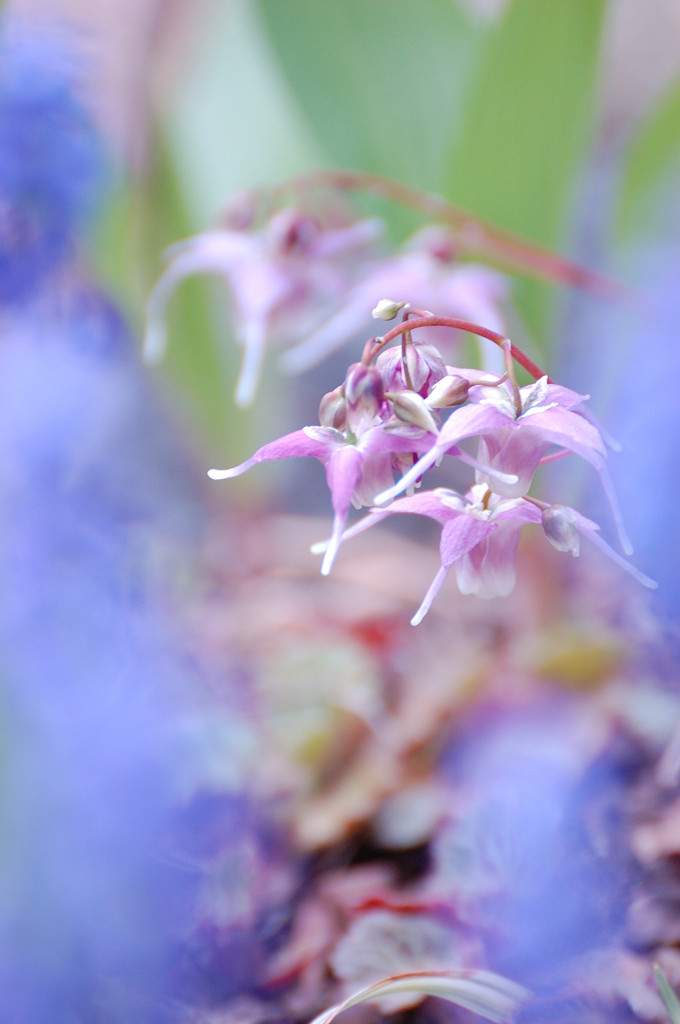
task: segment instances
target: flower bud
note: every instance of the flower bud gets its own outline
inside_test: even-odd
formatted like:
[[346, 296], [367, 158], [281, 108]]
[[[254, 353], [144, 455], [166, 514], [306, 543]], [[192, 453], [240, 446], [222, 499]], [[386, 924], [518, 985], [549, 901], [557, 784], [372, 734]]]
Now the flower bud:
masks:
[[470, 384], [466, 379], [458, 375], [446, 375], [436, 382], [425, 399], [429, 408], [449, 408], [461, 405], [467, 400]]
[[381, 299], [371, 312], [372, 318], [388, 321], [393, 320], [401, 309], [407, 304], [403, 301], [399, 302], [389, 299]]
[[402, 364], [402, 347], [394, 347], [383, 350], [376, 359], [375, 365], [380, 371], [384, 381], [386, 390], [398, 391], [409, 388], [423, 395], [441, 378], [445, 376], [446, 368], [440, 353], [436, 347], [427, 343], [411, 342], [406, 347], [405, 354], [406, 368]]
[[409, 344], [406, 348], [406, 361], [412, 388], [420, 394], [426, 393], [437, 381], [445, 375], [446, 369], [443, 359], [438, 349], [434, 345], [419, 342]]
[[401, 391], [399, 392], [388, 392], [385, 397], [390, 401], [393, 411], [400, 420], [409, 424], [417, 426], [429, 432], [437, 434], [439, 429], [438, 425], [432, 413], [421, 396], [413, 391]]
[[337, 430], [342, 430], [346, 427], [347, 413], [347, 408], [344, 393], [344, 386], [341, 385], [332, 391], [324, 395], [321, 400], [319, 407], [318, 418], [321, 426], [333, 428]]
[[266, 230], [268, 239], [274, 253], [284, 256], [307, 252], [320, 233], [320, 228], [317, 222], [310, 216], [300, 211], [292, 209], [284, 209], [277, 212], [268, 223]]
[[344, 387], [346, 400], [350, 408], [354, 409], [361, 404], [373, 404], [378, 409], [384, 398], [384, 392], [381, 374], [374, 366], [367, 366], [361, 363], [354, 363], [348, 368]]
[[542, 525], [545, 536], [557, 550], [571, 553], [573, 557], [579, 556], [580, 550], [580, 539], [575, 515], [570, 509], [559, 505], [553, 505], [542, 512]]
[[356, 433], [373, 424], [380, 413], [384, 397], [384, 388], [381, 373], [373, 366], [367, 366], [361, 363], [355, 363], [349, 367], [345, 380], [344, 391], [347, 409], [347, 422], [351, 430]]

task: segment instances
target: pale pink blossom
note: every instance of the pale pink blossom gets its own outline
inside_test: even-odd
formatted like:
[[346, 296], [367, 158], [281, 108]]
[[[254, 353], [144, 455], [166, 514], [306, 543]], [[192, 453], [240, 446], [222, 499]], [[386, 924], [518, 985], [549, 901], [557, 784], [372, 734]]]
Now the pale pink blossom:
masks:
[[329, 573], [338, 548], [351, 506], [359, 508], [373, 503], [375, 494], [394, 479], [394, 459], [401, 454], [408, 455], [420, 451], [429, 444], [422, 429], [401, 424], [399, 433], [384, 430], [382, 423], [366, 428], [358, 437], [351, 438], [346, 432], [323, 426], [308, 426], [263, 446], [252, 457], [236, 467], [224, 470], [211, 469], [208, 475], [215, 480], [237, 477], [260, 462], [290, 457], [309, 456], [315, 457], [324, 465], [334, 513], [332, 533], [322, 565], [322, 574]]
[[243, 407], [253, 402], [266, 346], [291, 344], [318, 324], [339, 302], [365, 260], [372, 244], [382, 231], [378, 220], [364, 220], [342, 228], [324, 231], [311, 217], [294, 210], [281, 210], [259, 231], [215, 230], [199, 234], [173, 246], [167, 251], [168, 265], [152, 291], [147, 304], [147, 327], [144, 345], [145, 359], [153, 364], [163, 356], [167, 342], [166, 313], [168, 302], [179, 284], [188, 277], [199, 274], [213, 274], [225, 279], [231, 298], [236, 338], [245, 351], [236, 391], [236, 402]]
[[[510, 386], [486, 387], [481, 383], [470, 388], [468, 403], [452, 412], [442, 427], [431, 449], [416, 462], [398, 483], [377, 496], [376, 503], [382, 505], [417, 483], [425, 472], [466, 438], [479, 437], [478, 462], [488, 467], [487, 472], [478, 472], [478, 481], [493, 487], [496, 492], [507, 498], [521, 497], [529, 491], [535, 471], [552, 447], [579, 455], [595, 468], [611, 505], [622, 548], [628, 555], [633, 551], [624, 529], [606, 465], [606, 449], [600, 432], [580, 408], [588, 397], [548, 381], [546, 377], [519, 389], [521, 411], [517, 410]], [[514, 482], [501, 482], [493, 476], [494, 471], [514, 476]], [[467, 374], [465, 370], [455, 370], [460, 374]]]
[[[340, 541], [348, 540], [394, 514], [416, 514], [431, 518], [441, 526], [440, 547], [441, 565], [411, 623], [418, 626], [429, 610], [450, 570], [454, 568], [460, 592], [483, 598], [502, 597], [510, 594], [515, 586], [517, 553], [521, 529], [526, 525], [541, 525], [545, 536], [557, 549], [579, 556], [578, 535], [583, 534], [645, 587], [654, 588], [656, 584], [621, 557], [600, 538], [598, 525], [573, 509], [562, 506], [550, 506], [524, 498], [505, 498], [492, 493], [485, 484], [476, 484], [465, 495], [443, 488], [422, 492], [395, 500], [387, 509], [374, 508], [361, 520], [342, 535]], [[328, 550], [326, 542], [312, 546], [316, 554]]]

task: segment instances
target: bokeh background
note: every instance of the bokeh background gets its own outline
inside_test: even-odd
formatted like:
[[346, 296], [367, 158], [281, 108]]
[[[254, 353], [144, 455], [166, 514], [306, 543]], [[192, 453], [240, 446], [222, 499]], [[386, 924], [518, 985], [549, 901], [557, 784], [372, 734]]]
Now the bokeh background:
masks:
[[[326, 166], [376, 172], [443, 195], [459, 206], [623, 283], [627, 293], [615, 301], [514, 275], [515, 324], [528, 349], [565, 384], [593, 396], [593, 407], [624, 447], [611, 468], [641, 568], [660, 582], [659, 591], [634, 617], [645, 638], [664, 632], [663, 672], [673, 691], [673, 647], [680, 602], [676, 516], [680, 459], [677, 381], [680, 370], [680, 10], [674, 0], [518, 0], [508, 3], [473, 0], [116, 0], [16, 0], [1, 5], [0, 76], [0, 565], [0, 745], [0, 1018], [7, 1024], [188, 1020], [210, 980], [213, 1005], [253, 985], [262, 946], [252, 923], [294, 870], [258, 818], [248, 781], [263, 741], [246, 667], [229, 645], [265, 608], [250, 640], [280, 621], [284, 594], [243, 601], [240, 619], [228, 602], [276, 550], [301, 551], [300, 538], [256, 525], [268, 511], [309, 512], [310, 501], [278, 471], [218, 494], [204, 478], [207, 466], [236, 464], [266, 440], [311, 421], [317, 396], [337, 385], [338, 368], [315, 370], [311, 384], [283, 381], [272, 361], [254, 410], [238, 410], [231, 399], [238, 361], [226, 290], [215, 281], [190, 280], [172, 301], [168, 357], [159, 369], [144, 368], [140, 355], [145, 303], [169, 244], [211, 226], [232, 193]], [[416, 214], [365, 196], [357, 209], [384, 217], [395, 246], [424, 221]], [[569, 482], [588, 515], [600, 512], [588, 479]], [[286, 686], [305, 675], [293, 656], [280, 672]], [[526, 798], [550, 802], [556, 775], [538, 795], [525, 779]], [[343, 590], [333, 613], [346, 625], [352, 600]], [[209, 874], [210, 926], [197, 924]], [[252, 895], [253, 876], [270, 896]], [[322, 491], [313, 511], [325, 515]]]

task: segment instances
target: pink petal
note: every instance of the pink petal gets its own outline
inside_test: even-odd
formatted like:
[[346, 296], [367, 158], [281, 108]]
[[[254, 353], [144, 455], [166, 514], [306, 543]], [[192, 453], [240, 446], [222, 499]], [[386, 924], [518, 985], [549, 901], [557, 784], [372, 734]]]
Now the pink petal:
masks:
[[447, 570], [487, 537], [496, 527], [495, 523], [488, 520], [479, 518], [473, 513], [463, 511], [456, 516], [455, 512], [443, 528], [440, 543], [440, 551], [442, 564]]
[[339, 548], [354, 492], [360, 479], [364, 455], [353, 445], [344, 445], [335, 449], [326, 464], [326, 474], [334, 511], [335, 512], [331, 537], [323, 559], [321, 570], [323, 575], [328, 575]]
[[[305, 456], [315, 457], [325, 462], [336, 447], [343, 442], [338, 432], [331, 429], [318, 427], [299, 430], [271, 442], [258, 449], [251, 458], [235, 467], [223, 470], [212, 469], [207, 472], [210, 479], [227, 479], [237, 477], [260, 462], [290, 457]], [[314, 433], [308, 433], [313, 428]]]
[[598, 466], [606, 454], [606, 450], [599, 433], [593, 424], [578, 414], [557, 406], [528, 415], [517, 422], [518, 428], [540, 431], [541, 436], [547, 441], [576, 452], [592, 464]]
[[410, 621], [411, 625], [415, 626], [419, 625], [429, 610], [445, 579], [448, 574], [449, 569], [442, 566], [436, 574], [417, 611]]
[[485, 538], [456, 563], [456, 573], [459, 588], [463, 594], [474, 594], [479, 597], [486, 598], [509, 595], [514, 587], [516, 570], [516, 559], [521, 523], [499, 523], [496, 530]]
[[235, 232], [216, 231], [200, 234], [179, 243], [169, 249], [170, 262], [152, 290], [147, 303], [146, 312], [147, 325], [143, 347], [144, 360], [151, 364], [157, 363], [164, 355], [167, 342], [167, 332], [165, 322], [167, 304], [180, 283], [187, 278], [197, 274], [210, 273], [227, 277], [240, 260], [246, 256], [252, 244], [247, 236]]

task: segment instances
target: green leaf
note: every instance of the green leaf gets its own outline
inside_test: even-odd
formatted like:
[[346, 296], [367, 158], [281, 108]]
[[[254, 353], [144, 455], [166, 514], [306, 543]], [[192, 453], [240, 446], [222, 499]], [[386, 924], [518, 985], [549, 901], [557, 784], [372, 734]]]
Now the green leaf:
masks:
[[659, 964], [655, 964], [653, 970], [658, 989], [669, 1015], [671, 1024], [680, 1024], [680, 1003], [669, 983], [665, 973]]
[[259, 6], [270, 40], [298, 100], [325, 147], [330, 161], [337, 166], [383, 173], [426, 189], [441, 190], [445, 160], [464, 108], [468, 79], [484, 37], [484, 29], [450, 0], [399, 0], [325, 0], [316, 4], [305, 0], [259, 0]]
[[[604, 0], [515, 0], [491, 33], [466, 110], [464, 127], [453, 147], [446, 193], [452, 201], [485, 218], [552, 249], [563, 248], [573, 186], [588, 140], [594, 110], [593, 103]], [[524, 311], [535, 330], [544, 330], [549, 292], [545, 286], [533, 284], [525, 289]]]
[[639, 231], [649, 213], [649, 208], [658, 189], [673, 175], [677, 176], [680, 166], [680, 78], [668, 91], [640, 129], [631, 147], [623, 172], [618, 221], [620, 240], [624, 241]]

